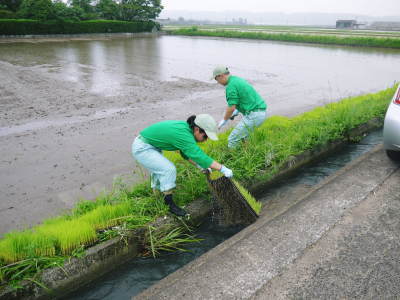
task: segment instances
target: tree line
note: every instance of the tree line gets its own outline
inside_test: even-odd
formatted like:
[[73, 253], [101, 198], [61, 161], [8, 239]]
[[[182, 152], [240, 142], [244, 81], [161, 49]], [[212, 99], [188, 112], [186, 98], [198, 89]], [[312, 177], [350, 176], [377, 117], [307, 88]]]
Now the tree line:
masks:
[[7, 19], [31, 19], [43, 21], [53, 20], [68, 21], [74, 21], [97, 20], [101, 19], [106, 20], [133, 21], [140, 21], [153, 20], [159, 15], [163, 8], [161, 4], [161, 0], [68, 0], [66, 3], [61, 0], [0, 0], [0, 18]]

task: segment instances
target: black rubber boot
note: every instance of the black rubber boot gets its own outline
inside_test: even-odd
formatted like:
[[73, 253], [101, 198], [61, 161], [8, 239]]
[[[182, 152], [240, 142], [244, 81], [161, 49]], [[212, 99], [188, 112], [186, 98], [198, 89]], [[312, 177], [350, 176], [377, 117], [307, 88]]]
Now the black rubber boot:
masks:
[[183, 209], [176, 205], [172, 199], [172, 194], [168, 194], [170, 195], [166, 195], [164, 198], [165, 203], [169, 206], [169, 211], [173, 214], [177, 216], [183, 216], [187, 215], [187, 212]]

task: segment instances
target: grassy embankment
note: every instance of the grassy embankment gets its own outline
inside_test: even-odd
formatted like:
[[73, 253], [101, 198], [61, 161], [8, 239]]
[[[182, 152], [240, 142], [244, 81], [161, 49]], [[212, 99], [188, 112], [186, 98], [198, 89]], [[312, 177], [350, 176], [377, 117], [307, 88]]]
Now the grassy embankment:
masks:
[[[192, 241], [190, 237], [186, 239], [179, 239], [181, 232], [172, 230], [166, 231], [163, 236], [152, 236], [152, 228], [147, 225], [158, 217], [167, 214], [167, 209], [161, 199], [153, 195], [147, 182], [128, 188], [120, 188], [106, 195], [100, 195], [95, 202], [83, 201], [69, 214], [48, 220], [43, 223], [28, 230], [6, 234], [0, 242], [0, 279], [3, 286], [8, 283], [15, 284], [23, 278], [36, 281], [41, 270], [62, 264], [68, 257], [82, 255], [86, 247], [117, 236], [123, 237], [125, 231], [147, 226], [150, 236], [147, 252], [154, 255], [160, 250], [169, 250], [178, 249], [181, 242]], [[345, 139], [346, 132], [355, 127], [377, 117], [382, 119], [395, 89], [393, 87], [377, 93], [354, 97], [320, 107], [292, 118], [277, 116], [271, 117], [250, 136], [248, 140], [235, 150], [227, 150], [227, 140], [230, 130], [219, 135], [220, 140], [216, 142], [208, 141], [201, 146], [209, 156], [233, 169], [235, 179], [245, 186], [249, 186], [253, 182], [268, 181], [294, 156], [334, 140]], [[174, 152], [165, 153], [176, 164], [178, 172], [175, 198], [180, 205], [184, 205], [200, 197], [208, 197], [209, 193], [204, 175]]]
[[168, 32], [175, 35], [198, 36], [220, 37], [233, 38], [238, 38], [255, 39], [303, 43], [326, 44], [338, 45], [355, 46], [370, 47], [391, 48], [400, 49], [400, 38], [396, 37], [384, 37], [362, 36], [349, 36], [314, 34], [296, 34], [295, 32], [281, 33], [260, 32], [256, 32], [233, 30], [200, 30], [194, 26], [191, 28], [184, 28], [170, 31]]
[[[253, 32], [280, 33], [310, 34], [323, 35], [355, 36], [380, 37], [389, 37], [400, 38], [400, 31], [385, 31], [363, 30], [356, 30], [329, 28], [306, 26], [265, 25], [226, 25], [218, 24], [214, 25], [208, 24], [206, 25], [196, 25], [197, 30], [214, 31], [230, 31]], [[162, 29], [168, 32], [170, 31], [182, 29], [188, 29], [189, 25], [174, 25], [163, 25]]]

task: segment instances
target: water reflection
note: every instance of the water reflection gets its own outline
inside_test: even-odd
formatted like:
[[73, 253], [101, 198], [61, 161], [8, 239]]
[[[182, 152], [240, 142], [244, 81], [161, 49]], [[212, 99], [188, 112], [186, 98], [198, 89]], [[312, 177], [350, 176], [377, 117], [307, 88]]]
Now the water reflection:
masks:
[[238, 39], [178, 37], [174, 36], [162, 36], [151, 38], [127, 38], [107, 40], [58, 42], [50, 43], [28, 43], [0, 44], [0, 60], [27, 67], [41, 66], [41, 71], [48, 72], [53, 76], [76, 83], [78, 88], [84, 88], [95, 94], [110, 95], [123, 94], [127, 86], [138, 84], [143, 85], [142, 81], [167, 81], [187, 78], [210, 83], [210, 71], [216, 64], [225, 64], [231, 68], [232, 72], [246, 78], [253, 83], [266, 98], [274, 102], [290, 101], [295, 106], [298, 98], [307, 98], [311, 102], [323, 99], [327, 102], [352, 95], [380, 90], [389, 86], [397, 79], [400, 66], [400, 50], [303, 44]]

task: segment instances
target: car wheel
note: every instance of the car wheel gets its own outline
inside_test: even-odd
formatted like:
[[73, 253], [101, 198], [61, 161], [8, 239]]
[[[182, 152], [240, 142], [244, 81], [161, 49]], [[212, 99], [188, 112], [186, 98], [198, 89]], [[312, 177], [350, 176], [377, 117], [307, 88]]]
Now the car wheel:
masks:
[[400, 161], [400, 151], [386, 150], [386, 153], [389, 158], [396, 161]]

